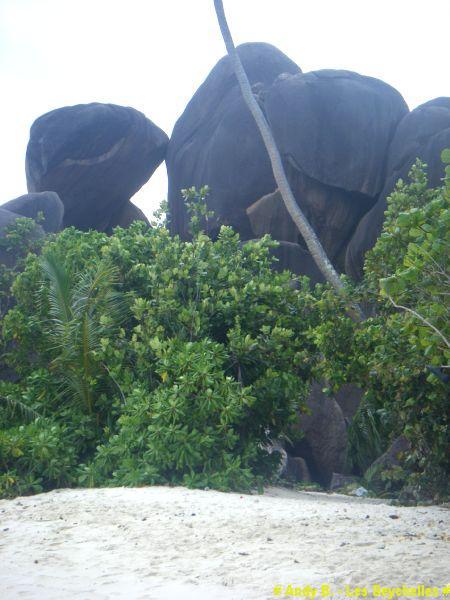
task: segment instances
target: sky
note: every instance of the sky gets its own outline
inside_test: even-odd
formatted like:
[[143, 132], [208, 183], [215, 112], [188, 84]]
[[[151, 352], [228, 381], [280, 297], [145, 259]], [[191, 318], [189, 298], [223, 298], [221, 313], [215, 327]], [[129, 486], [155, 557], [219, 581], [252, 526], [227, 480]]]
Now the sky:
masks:
[[[0, 204], [27, 192], [24, 163], [30, 127], [35, 119], [52, 109], [80, 103], [103, 102], [131, 106], [143, 112], [169, 135], [187, 103], [214, 65], [225, 53], [211, 0], [0, 0]], [[325, 68], [345, 69], [382, 79], [400, 91], [411, 109], [432, 98], [450, 95], [449, 27], [450, 19], [450, 0], [223, 0], [234, 42], [262, 41], [274, 44], [299, 65], [304, 72]], [[149, 217], [167, 195], [167, 178], [164, 163], [132, 199]]]

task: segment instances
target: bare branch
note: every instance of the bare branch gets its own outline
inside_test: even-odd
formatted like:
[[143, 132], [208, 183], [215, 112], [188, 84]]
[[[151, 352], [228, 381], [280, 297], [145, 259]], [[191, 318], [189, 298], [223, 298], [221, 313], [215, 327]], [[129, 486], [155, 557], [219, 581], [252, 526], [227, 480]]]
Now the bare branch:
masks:
[[392, 297], [388, 295], [387, 297], [395, 308], [401, 309], [410, 313], [414, 315], [418, 319], [433, 330], [444, 342], [448, 348], [450, 348], [450, 344], [449, 342], [439, 329], [438, 329], [431, 323], [423, 317], [418, 313], [412, 309], [398, 304], [394, 301]]

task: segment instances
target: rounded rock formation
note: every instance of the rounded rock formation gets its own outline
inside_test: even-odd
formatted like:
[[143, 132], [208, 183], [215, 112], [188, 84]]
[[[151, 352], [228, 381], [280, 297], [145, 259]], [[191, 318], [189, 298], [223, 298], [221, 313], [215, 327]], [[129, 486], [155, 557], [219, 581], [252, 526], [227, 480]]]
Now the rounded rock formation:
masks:
[[[217, 229], [221, 224], [231, 225], [246, 239], [254, 238], [246, 213], [246, 208], [264, 195], [273, 191], [276, 187], [267, 153], [252, 116], [244, 102], [229, 59], [226, 55], [216, 65], [190, 101], [174, 127], [166, 159], [169, 183], [168, 199], [171, 218], [171, 231], [185, 239], [189, 237], [188, 228], [189, 220], [180, 189], [207, 185], [211, 188], [207, 206], [215, 212]], [[279, 50], [270, 44], [260, 43], [249, 43], [238, 46], [238, 52], [254, 91], [261, 95], [281, 73], [287, 72], [291, 74], [300, 72], [299, 67]]]
[[362, 219], [358, 225], [347, 248], [345, 266], [346, 273], [355, 279], [360, 279], [363, 274], [364, 259], [366, 252], [374, 246], [381, 232], [384, 220], [384, 214], [387, 208], [387, 197], [392, 193], [399, 178], [406, 180], [410, 170], [418, 157], [427, 164], [428, 186], [433, 187], [440, 185], [444, 172], [444, 166], [441, 160], [441, 151], [450, 147], [450, 98], [442, 97], [430, 101], [421, 105], [405, 116], [399, 124], [389, 149], [385, 182], [376, 204]]
[[91, 103], [59, 108], [40, 117], [32, 124], [26, 158], [27, 183], [29, 192], [56, 191], [64, 204], [64, 227], [72, 225], [82, 230], [95, 229], [102, 231], [109, 229], [112, 216], [118, 214], [128, 201], [146, 182], [164, 159], [168, 142], [168, 136], [140, 112], [132, 108], [109, 104]]
[[361, 218], [374, 204], [384, 184], [387, 151], [398, 123], [409, 110], [401, 95], [392, 87], [377, 79], [342, 70], [321, 70], [281, 78], [272, 85], [265, 97], [264, 108], [276, 142], [284, 163], [294, 196], [318, 235], [330, 259], [338, 266], [344, 267], [342, 254], [354, 229]]
[[18, 215], [38, 220], [39, 213], [42, 213], [43, 220], [40, 224], [45, 232], [50, 233], [54, 233], [61, 230], [64, 216], [64, 206], [57, 193], [46, 191], [44, 192], [26, 194], [7, 202], [0, 206], [1, 209], [10, 211]]
[[295, 427], [303, 433], [303, 438], [295, 442], [290, 450], [293, 455], [304, 458], [310, 470], [312, 478], [327, 487], [331, 479], [333, 472], [345, 473], [348, 437], [346, 422], [342, 411], [335, 399], [324, 394], [320, 383], [314, 382], [306, 403], [310, 414], [302, 414], [299, 421]]
[[121, 209], [119, 213], [114, 216], [111, 220], [108, 229], [105, 231], [108, 233], [112, 233], [112, 230], [116, 227], [128, 228], [134, 221], [142, 221], [150, 227], [150, 223], [144, 213], [135, 205], [131, 202], [127, 202]]
[[[385, 180], [386, 154], [397, 125], [408, 109], [401, 95], [392, 87], [379, 80], [347, 71], [324, 70], [303, 74], [299, 67], [277, 49], [267, 44], [252, 43], [239, 46], [238, 51], [255, 95], [271, 127], [295, 197], [318, 235], [329, 257], [340, 270], [344, 269], [346, 247], [359, 221], [374, 205]], [[307, 253], [304, 242], [279, 198], [273, 194], [276, 187], [267, 153], [252, 116], [244, 101], [227, 55], [220, 60], [200, 87], [175, 125], [166, 160], [169, 179], [169, 205], [172, 232], [188, 239], [188, 216], [181, 193], [184, 188], [209, 186], [208, 208], [215, 212], [215, 220], [209, 222], [209, 233], [215, 236], [221, 225], [231, 225], [245, 241], [268, 233], [280, 241], [299, 245]]]

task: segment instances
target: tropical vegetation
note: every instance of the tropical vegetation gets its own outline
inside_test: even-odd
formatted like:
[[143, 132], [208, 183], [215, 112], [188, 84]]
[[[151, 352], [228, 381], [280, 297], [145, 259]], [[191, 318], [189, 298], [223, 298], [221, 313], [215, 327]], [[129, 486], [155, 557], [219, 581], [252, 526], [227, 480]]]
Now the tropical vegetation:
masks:
[[[202, 229], [208, 214], [204, 201], [207, 190], [185, 190], [186, 201], [192, 212], [192, 239], [186, 242], [171, 236], [162, 221], [149, 228], [137, 221], [128, 229], [117, 228], [112, 235], [68, 229], [28, 248], [26, 219], [10, 229], [9, 239], [22, 244], [24, 257], [14, 271], [3, 269], [2, 287], [1, 361], [14, 375], [0, 381], [0, 497], [38, 492], [60, 486], [175, 484], [230, 490], [259, 488], [275, 474], [280, 455], [269, 450], [272, 441], [294, 436], [292, 426], [301, 416], [312, 381], [322, 380], [331, 393], [345, 383], [357, 383], [366, 393], [350, 428], [349, 467], [365, 479], [374, 493], [396, 494], [406, 501], [445, 498], [448, 468], [449, 282], [448, 262], [450, 166], [442, 186], [428, 191], [424, 165], [415, 165], [409, 183], [400, 182], [389, 200], [383, 233], [367, 257], [364, 280], [357, 285], [343, 278], [346, 294], [337, 295], [329, 285], [312, 287], [307, 279], [272, 271], [274, 242], [268, 237], [245, 245], [229, 227], [223, 227], [214, 241]], [[378, 474], [367, 468], [400, 435], [410, 442], [400, 465]], [[346, 303], [348, 296], [368, 308], [369, 318], [360, 323], [349, 316]], [[442, 157], [450, 164], [449, 152]]]

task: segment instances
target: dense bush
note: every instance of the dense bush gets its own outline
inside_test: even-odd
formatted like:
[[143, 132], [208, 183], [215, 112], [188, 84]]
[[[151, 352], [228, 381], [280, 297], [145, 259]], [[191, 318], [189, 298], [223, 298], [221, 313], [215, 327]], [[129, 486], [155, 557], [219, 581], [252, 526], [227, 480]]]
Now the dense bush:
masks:
[[[270, 440], [290, 435], [290, 425], [302, 407], [312, 380], [323, 379], [331, 392], [347, 382], [360, 385], [366, 393], [350, 428], [349, 465], [378, 493], [400, 494], [404, 500], [445, 497], [448, 471], [449, 280], [448, 262], [450, 171], [440, 189], [428, 191], [423, 167], [415, 166], [410, 184], [401, 182], [391, 196], [382, 235], [367, 257], [364, 281], [356, 286], [347, 280], [348, 296], [368, 307], [369, 318], [359, 324], [348, 315], [343, 301], [327, 285], [311, 290], [306, 278], [293, 285], [290, 274], [271, 271], [270, 238], [243, 245], [232, 229], [223, 227], [216, 242], [201, 231], [201, 224], [207, 229], [208, 212], [192, 189], [186, 193], [192, 215], [192, 242], [172, 238], [162, 224], [150, 230], [138, 222], [127, 230], [117, 229], [112, 236], [68, 229], [46, 241], [40, 256], [28, 255], [7, 294], [11, 308], [2, 323], [3, 360], [18, 373], [20, 383], [0, 382], [0, 466], [0, 496], [23, 494], [63, 485], [139, 485], [155, 483], [183, 483], [190, 486], [246, 490], [267, 480], [276, 467], [277, 456], [266, 451]], [[401, 434], [409, 440], [411, 449], [404, 454], [401, 465], [381, 474], [367, 468]]]
[[[23, 267], [26, 257], [30, 252], [34, 253], [38, 252], [43, 243], [43, 239], [39, 233], [39, 228], [33, 220], [28, 218], [21, 217], [16, 220], [14, 225], [7, 226], [0, 237], [0, 255], [3, 258], [11, 257], [10, 260], [0, 261], [0, 317], [1, 319], [12, 305], [11, 286], [16, 276]], [[39, 217], [43, 216], [40, 212]]]
[[[374, 459], [398, 436], [403, 435], [410, 441], [411, 451], [405, 454], [402, 466], [382, 474], [368, 473], [368, 483], [377, 480], [376, 490], [392, 493], [401, 490], [403, 499], [436, 498], [448, 495], [449, 445], [449, 311], [450, 277], [449, 264], [450, 214], [450, 166], [442, 187], [435, 190], [428, 190], [424, 166], [418, 163], [411, 171], [409, 184], [400, 181], [389, 199], [383, 231], [375, 246], [366, 256], [365, 279], [354, 293], [371, 308], [372, 316], [359, 327], [344, 319], [338, 319], [333, 341], [323, 334], [317, 341], [326, 359], [323, 366], [326, 375], [337, 387], [344, 381], [357, 383], [367, 392], [350, 430], [350, 457], [355, 468], [362, 474]], [[335, 347], [339, 340], [342, 349], [349, 349], [344, 353]], [[448, 152], [442, 156], [450, 163]], [[319, 330], [330, 326], [327, 322]]]
[[[38, 414], [40, 418], [22, 427], [19, 411], [9, 417], [4, 446], [0, 446], [0, 459], [6, 470], [2, 493], [24, 493], [28, 481], [30, 491], [78, 482], [90, 485], [182, 482], [194, 486], [212, 486], [222, 489], [248, 489], [270, 475], [276, 465], [276, 453], [270, 456], [264, 446], [284, 433], [305, 398], [317, 356], [309, 332], [319, 317], [306, 280], [295, 290], [288, 274], [273, 273], [268, 249], [274, 244], [268, 238], [243, 246], [234, 231], [223, 227], [216, 242], [198, 230], [199, 218], [192, 219], [197, 230], [191, 243], [172, 238], [164, 227], [148, 229], [140, 222], [125, 230], [117, 229], [111, 237], [95, 232], [83, 233], [69, 228], [45, 244], [40, 257], [31, 254], [13, 286], [16, 305], [7, 313], [2, 326], [5, 361], [19, 373], [21, 384], [2, 384], [1, 395], [10, 407], [23, 405]], [[43, 461], [38, 466], [28, 459], [41, 442], [39, 436], [44, 427], [52, 428], [51, 458], [53, 472]], [[27, 436], [27, 449], [19, 461], [12, 460], [10, 439]]]

